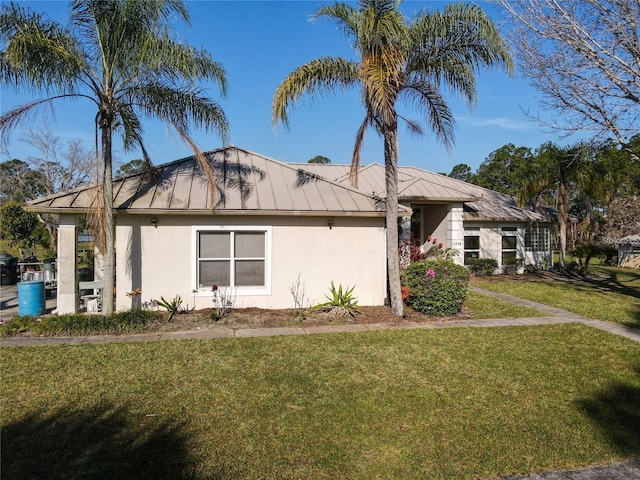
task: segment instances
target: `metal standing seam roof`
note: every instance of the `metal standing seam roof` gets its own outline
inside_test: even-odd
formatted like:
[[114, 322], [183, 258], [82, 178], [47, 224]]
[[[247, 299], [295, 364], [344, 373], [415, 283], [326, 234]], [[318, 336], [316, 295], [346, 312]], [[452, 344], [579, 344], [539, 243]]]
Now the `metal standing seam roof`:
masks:
[[[518, 207], [513, 197], [462, 181], [414, 167], [402, 167], [398, 168], [398, 184], [399, 200], [407, 202], [464, 202], [464, 220], [551, 222], [556, 221], [557, 213], [549, 207], [542, 212], [535, 212]], [[358, 189], [363, 192], [372, 193], [378, 196], [384, 197], [385, 185], [384, 166], [377, 164], [370, 164], [360, 168], [358, 175]], [[349, 177], [350, 165], [318, 164], [297, 164], [297, 166], [342, 184], [350, 184]]]
[[[360, 191], [319, 176], [290, 164], [283, 163], [249, 151], [232, 146], [204, 153], [215, 171], [218, 197], [215, 212], [221, 214], [243, 213], [260, 215], [272, 214], [384, 216], [384, 198]], [[197, 164], [195, 157], [188, 157], [183, 159], [155, 167], [157, 176], [155, 180], [146, 172], [115, 179], [113, 185], [114, 208], [117, 212], [138, 213], [211, 213], [209, 182]], [[91, 208], [96, 189], [95, 185], [56, 194], [29, 202], [28, 210], [46, 213], [81, 213]], [[411, 209], [400, 206], [400, 214], [407, 214]]]

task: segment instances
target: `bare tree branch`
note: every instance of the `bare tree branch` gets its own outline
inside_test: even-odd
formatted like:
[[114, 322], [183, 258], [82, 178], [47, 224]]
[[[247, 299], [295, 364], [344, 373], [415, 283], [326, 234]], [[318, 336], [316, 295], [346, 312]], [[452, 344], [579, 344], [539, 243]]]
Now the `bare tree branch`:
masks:
[[551, 120], [537, 119], [545, 126], [558, 133], [590, 132], [594, 140], [601, 140], [612, 136], [638, 162], [640, 158], [629, 148], [628, 141], [638, 132], [640, 123], [640, 44], [639, 40], [640, 12], [640, 0], [495, 0], [504, 7], [513, 20], [510, 36], [518, 57], [520, 70], [530, 81], [531, 85], [542, 93], [540, 107], [557, 112]]

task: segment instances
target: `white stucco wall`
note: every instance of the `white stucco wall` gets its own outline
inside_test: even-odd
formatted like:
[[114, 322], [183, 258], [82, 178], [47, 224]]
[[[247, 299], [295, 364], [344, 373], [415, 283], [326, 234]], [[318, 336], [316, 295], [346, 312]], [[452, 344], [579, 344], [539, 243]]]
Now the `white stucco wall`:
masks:
[[116, 233], [117, 283], [116, 310], [128, 309], [136, 304], [125, 294], [139, 287], [143, 294], [136, 301], [143, 303], [163, 296], [166, 300], [180, 294], [184, 304], [198, 308], [213, 307], [212, 292], [192, 293], [196, 279], [195, 234], [192, 225], [255, 226], [269, 226], [271, 232], [270, 295], [245, 295], [240, 288], [236, 293], [235, 307], [294, 308], [293, 297], [289, 289], [299, 276], [306, 289], [305, 306], [323, 302], [332, 281], [343, 286], [356, 286], [354, 293], [360, 305], [382, 305], [386, 294], [386, 258], [384, 218], [370, 218], [334, 217], [332, 229], [328, 225], [328, 217], [269, 217], [183, 216], [157, 216], [157, 227], [152, 226], [150, 215], [123, 215], [118, 217]]
[[[526, 251], [525, 246], [525, 231], [529, 224], [517, 223], [477, 222], [466, 222], [464, 227], [471, 228], [478, 228], [480, 236], [480, 250], [479, 254], [480, 258], [495, 259], [498, 263], [498, 272], [502, 271], [502, 227], [517, 227], [517, 232], [512, 232], [517, 238], [517, 248], [516, 250], [517, 258], [523, 259], [525, 265], [530, 264], [539, 265], [553, 256], [551, 251]], [[524, 272], [524, 268], [520, 268], [520, 273]]]

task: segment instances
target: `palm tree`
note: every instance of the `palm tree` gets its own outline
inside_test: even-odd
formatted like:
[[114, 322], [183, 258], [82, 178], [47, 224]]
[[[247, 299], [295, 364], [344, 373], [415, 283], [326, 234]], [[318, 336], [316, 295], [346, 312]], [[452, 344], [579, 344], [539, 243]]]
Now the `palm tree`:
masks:
[[315, 13], [315, 18], [328, 18], [334, 21], [352, 43], [358, 56], [357, 60], [335, 57], [321, 57], [298, 67], [278, 86], [274, 95], [272, 112], [274, 122], [289, 126], [288, 112], [292, 104], [306, 94], [313, 96], [336, 89], [359, 88], [366, 115], [357, 132], [352, 158], [351, 181], [356, 187], [361, 148], [367, 128], [372, 128], [383, 138], [385, 165], [388, 281], [392, 313], [403, 314], [399, 274], [397, 219], [398, 211], [398, 122], [403, 119], [414, 133], [422, 133], [421, 124], [399, 116], [396, 105], [403, 100], [416, 108], [439, 140], [448, 147], [452, 146], [455, 121], [440, 88], [444, 86], [463, 97], [471, 107], [476, 100], [475, 72], [481, 67], [504, 66], [511, 72], [512, 66], [508, 50], [491, 20], [477, 6], [447, 5], [442, 12], [421, 12], [410, 20], [399, 12], [399, 0], [360, 0], [356, 8], [341, 2], [322, 7]]
[[228, 129], [227, 119], [221, 107], [205, 95], [200, 83], [210, 81], [219, 86], [223, 95], [226, 90], [226, 75], [223, 67], [212, 59], [209, 53], [194, 48], [176, 40], [166, 23], [176, 17], [188, 23], [189, 17], [183, 0], [73, 0], [70, 4], [70, 20], [68, 29], [41, 14], [14, 4], [4, 5], [0, 11], [0, 37], [5, 47], [0, 53], [0, 68], [2, 83], [43, 92], [46, 97], [26, 104], [0, 116], [0, 130], [4, 133], [42, 107], [62, 99], [87, 99], [97, 106], [95, 121], [96, 143], [100, 131], [102, 178], [102, 204], [99, 209], [104, 237], [98, 244], [104, 255], [104, 314], [113, 312], [114, 263], [112, 169], [112, 141], [115, 133], [121, 134], [124, 150], [139, 147], [145, 160], [150, 166], [150, 161], [142, 139], [142, 118], [156, 118], [173, 127], [181, 138], [192, 146], [201, 167], [213, 185], [213, 172], [189, 135], [189, 123], [216, 131], [225, 139]]
[[534, 157], [527, 169], [527, 180], [523, 185], [521, 190], [516, 196], [517, 203], [521, 207], [532, 205], [534, 210], [541, 207], [543, 198], [547, 195], [553, 196], [558, 214], [559, 231], [559, 263], [564, 268], [566, 261], [567, 235], [570, 211], [573, 199], [580, 199], [584, 204], [588, 222], [588, 228], [592, 230], [595, 223], [593, 204], [605, 198], [606, 190], [595, 168], [594, 157], [594, 150], [591, 145], [579, 143], [573, 146], [559, 147], [549, 141], [538, 148]]

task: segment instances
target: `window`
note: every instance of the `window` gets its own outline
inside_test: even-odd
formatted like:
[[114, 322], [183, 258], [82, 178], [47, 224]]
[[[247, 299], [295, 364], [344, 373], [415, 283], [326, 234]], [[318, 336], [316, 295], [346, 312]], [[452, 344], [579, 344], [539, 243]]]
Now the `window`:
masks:
[[242, 293], [243, 289], [253, 289], [264, 290], [269, 287], [269, 254], [270, 230], [237, 228], [233, 230], [211, 229], [204, 227], [196, 230], [196, 285], [198, 290], [209, 290], [211, 286], [239, 288], [238, 293]]
[[465, 264], [467, 259], [472, 258], [479, 258], [480, 248], [480, 231], [479, 227], [469, 227], [465, 228], [464, 241], [464, 256]]
[[517, 227], [502, 227], [502, 242], [501, 246], [502, 248], [501, 265], [507, 265], [514, 264], [517, 257]]
[[525, 251], [530, 252], [548, 252], [550, 249], [550, 233], [548, 227], [528, 227], [525, 232]]
[[416, 207], [412, 207], [413, 211], [411, 218], [411, 240], [419, 240], [422, 244], [422, 222], [421, 209]]

